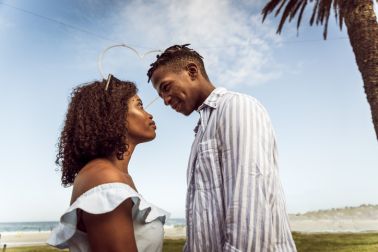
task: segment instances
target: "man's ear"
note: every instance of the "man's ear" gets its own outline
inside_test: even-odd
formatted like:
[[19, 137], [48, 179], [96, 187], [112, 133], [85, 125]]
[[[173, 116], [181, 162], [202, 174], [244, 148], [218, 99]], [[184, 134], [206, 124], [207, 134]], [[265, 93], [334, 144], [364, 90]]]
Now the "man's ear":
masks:
[[195, 80], [198, 76], [199, 72], [198, 67], [195, 63], [188, 63], [186, 67], [186, 71], [187, 70], [189, 75], [191, 79], [191, 80]]

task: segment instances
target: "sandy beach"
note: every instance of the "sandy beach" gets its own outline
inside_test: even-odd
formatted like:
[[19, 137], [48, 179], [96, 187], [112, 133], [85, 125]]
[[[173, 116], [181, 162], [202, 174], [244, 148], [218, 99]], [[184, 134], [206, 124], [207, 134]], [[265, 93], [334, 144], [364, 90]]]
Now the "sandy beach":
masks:
[[5, 232], [1, 233], [1, 238], [0, 243], [1, 247], [5, 244], [9, 247], [13, 247], [26, 246], [46, 244], [46, 240], [47, 240], [50, 233], [50, 231], [36, 231], [34, 232]]
[[296, 232], [317, 233], [323, 233], [328, 232], [333, 233], [352, 232], [350, 233], [372, 232], [378, 232], [378, 220], [352, 220], [354, 219], [334, 220], [321, 219], [313, 220], [310, 219], [306, 220], [299, 220], [291, 219], [290, 222], [291, 230]]
[[170, 226], [164, 226], [164, 238], [167, 239], [182, 239], [186, 237], [186, 227], [184, 226], [174, 226], [176, 227]]
[[[336, 233], [349, 232], [353, 233], [368, 232], [378, 232], [378, 220], [307, 220], [299, 220], [294, 218], [290, 220], [292, 231], [311, 233], [322, 233], [327, 232]], [[0, 247], [7, 243], [7, 247], [32, 246], [35, 245], [45, 245], [51, 231], [44, 231], [38, 232], [7, 232], [1, 233]], [[164, 227], [165, 234], [164, 239], [185, 239], [186, 229], [184, 226], [168, 226], [170, 225]]]
[[[36, 245], [45, 245], [48, 238], [51, 232], [49, 231], [43, 231], [39, 232], [37, 231], [35, 232], [5, 232], [1, 233], [0, 246], [1, 249], [5, 243], [9, 247], [31, 246]], [[185, 238], [185, 231], [186, 233], [185, 227], [181, 226], [179, 227], [168, 226], [164, 227], [165, 233], [165, 239], [180, 239]]]

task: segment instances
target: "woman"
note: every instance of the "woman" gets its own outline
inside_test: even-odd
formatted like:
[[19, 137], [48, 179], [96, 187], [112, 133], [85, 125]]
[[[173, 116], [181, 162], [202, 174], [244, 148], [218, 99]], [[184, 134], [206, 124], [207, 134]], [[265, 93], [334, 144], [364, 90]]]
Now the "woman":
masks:
[[67, 186], [73, 185], [71, 204], [60, 220], [59, 226], [55, 228], [50, 237], [48, 243], [59, 248], [70, 248], [70, 251], [102, 251], [161, 251], [163, 240], [163, 226], [167, 213], [147, 202], [138, 192], [128, 169], [129, 162], [136, 145], [155, 139], [156, 127], [151, 115], [144, 110], [142, 102], [138, 96], [135, 84], [119, 80], [111, 76], [109, 81], [96, 82], [76, 88], [73, 92], [68, 110], [64, 127], [60, 138], [56, 163], [62, 168], [62, 185]]

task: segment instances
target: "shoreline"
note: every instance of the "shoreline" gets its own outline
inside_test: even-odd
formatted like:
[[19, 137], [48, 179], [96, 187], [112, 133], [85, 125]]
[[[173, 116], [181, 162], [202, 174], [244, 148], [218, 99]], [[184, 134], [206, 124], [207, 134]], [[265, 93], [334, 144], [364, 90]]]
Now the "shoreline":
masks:
[[[49, 245], [46, 243], [51, 231], [8, 231], [6, 232], [0, 232], [1, 236], [0, 241], [0, 251], [3, 247], [5, 243], [8, 248], [21, 247], [30, 246], [34, 246]], [[185, 239], [186, 235], [186, 228], [183, 226], [171, 227], [173, 226], [164, 227], [164, 239], [178, 240], [179, 239]]]
[[[31, 246], [43, 246], [48, 244], [46, 243], [51, 231], [14, 231], [10, 232], [1, 232], [0, 249], [6, 244], [8, 248]], [[299, 223], [295, 223], [298, 225], [292, 225], [292, 232], [296, 232], [305, 234], [328, 233], [336, 234], [337, 233], [341, 234], [352, 233], [350, 234], [374, 233], [378, 233], [378, 228], [373, 230], [351, 229], [342, 230], [332, 227], [334, 228], [325, 228], [324, 225], [322, 230], [320, 227], [322, 225], [316, 226], [318, 227], [311, 230], [300, 225], [298, 226]], [[164, 240], [177, 240], [186, 238], [186, 230], [185, 226], [164, 226]], [[345, 227], [349, 225], [341, 225]]]

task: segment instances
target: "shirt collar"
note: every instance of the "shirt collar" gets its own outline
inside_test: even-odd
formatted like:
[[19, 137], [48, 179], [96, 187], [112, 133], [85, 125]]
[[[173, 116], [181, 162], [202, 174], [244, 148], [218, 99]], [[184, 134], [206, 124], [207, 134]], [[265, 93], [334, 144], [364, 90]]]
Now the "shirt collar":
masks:
[[215, 109], [217, 107], [219, 99], [227, 90], [225, 88], [221, 87], [218, 87], [214, 89], [202, 104], [198, 107], [197, 112], [199, 112], [207, 106]]

